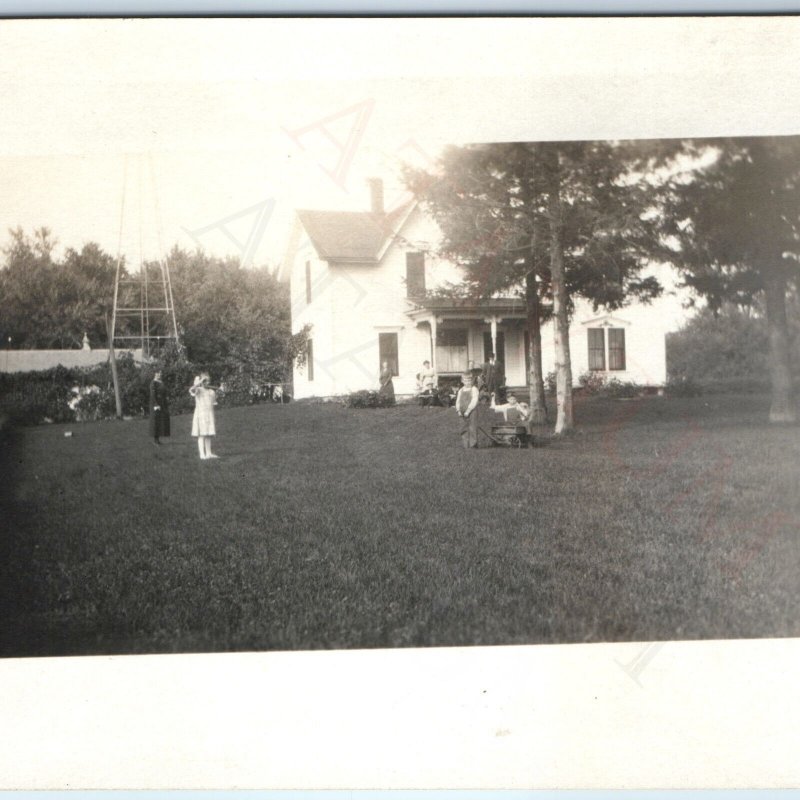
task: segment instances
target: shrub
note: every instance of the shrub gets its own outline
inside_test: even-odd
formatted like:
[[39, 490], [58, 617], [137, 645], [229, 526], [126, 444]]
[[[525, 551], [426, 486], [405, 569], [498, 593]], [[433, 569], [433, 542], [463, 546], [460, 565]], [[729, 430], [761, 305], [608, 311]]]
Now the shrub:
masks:
[[602, 393], [607, 386], [605, 376], [603, 373], [595, 371], [589, 371], [580, 375], [578, 379], [579, 386], [585, 394], [593, 395]]
[[701, 385], [691, 378], [687, 377], [670, 377], [666, 386], [666, 391], [668, 395], [675, 397], [693, 397], [700, 396], [703, 392]]
[[77, 422], [97, 420], [107, 417], [109, 408], [113, 411], [114, 401], [113, 390], [103, 389], [93, 384], [86, 387], [81, 387], [76, 395], [74, 387], [73, 388], [74, 401], [71, 403]]
[[38, 424], [47, 420], [54, 422], [66, 422], [75, 420], [75, 414], [69, 403], [73, 396], [71, 389], [76, 384], [83, 385], [84, 379], [81, 370], [71, 370], [60, 366], [46, 371], [4, 374], [0, 374], [0, 413], [4, 414], [10, 422], [23, 425]]
[[[0, 414], [14, 424], [33, 425], [46, 421], [67, 422], [113, 418], [117, 414], [111, 368], [109, 362], [89, 368], [66, 368], [61, 366], [45, 371], [0, 374]], [[170, 413], [177, 414], [194, 410], [194, 401], [188, 391], [195, 376], [202, 371], [210, 372], [214, 383], [225, 388], [219, 394], [220, 406], [230, 406], [250, 404], [267, 396], [266, 386], [275, 383], [275, 367], [240, 363], [232, 359], [218, 364], [200, 364], [189, 362], [179, 351], [165, 351], [157, 361], [143, 364], [135, 362], [131, 354], [122, 352], [116, 358], [122, 413], [127, 416], [146, 416], [149, 411], [150, 384], [156, 371], [160, 370], [167, 391]]]
[[394, 398], [389, 396], [381, 395], [376, 391], [370, 390], [360, 390], [345, 396], [344, 401], [344, 405], [348, 408], [381, 408], [393, 406], [395, 402]]
[[623, 381], [615, 377], [609, 378], [605, 373], [590, 371], [579, 376], [578, 382], [583, 393], [587, 395], [594, 395], [615, 398], [631, 398], [639, 396], [645, 391], [645, 387], [633, 381]]
[[644, 391], [644, 387], [632, 381], [622, 381], [616, 378], [612, 378], [605, 383], [601, 391], [603, 395], [617, 399], [624, 398], [624, 399], [637, 397]]

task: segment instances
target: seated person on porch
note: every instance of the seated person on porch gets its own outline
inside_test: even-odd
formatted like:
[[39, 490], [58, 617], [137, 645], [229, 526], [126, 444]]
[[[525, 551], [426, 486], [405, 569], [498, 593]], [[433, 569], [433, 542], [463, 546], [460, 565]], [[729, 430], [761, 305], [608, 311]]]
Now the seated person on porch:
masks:
[[422, 398], [433, 396], [437, 385], [437, 377], [435, 371], [432, 369], [429, 360], [424, 360], [422, 369], [417, 375], [417, 393]]
[[505, 421], [513, 423], [516, 422], [525, 422], [530, 414], [527, 405], [518, 403], [516, 398], [513, 394], [508, 397], [508, 402], [500, 404], [496, 404], [494, 394], [492, 394], [490, 407], [496, 412], [502, 414]]

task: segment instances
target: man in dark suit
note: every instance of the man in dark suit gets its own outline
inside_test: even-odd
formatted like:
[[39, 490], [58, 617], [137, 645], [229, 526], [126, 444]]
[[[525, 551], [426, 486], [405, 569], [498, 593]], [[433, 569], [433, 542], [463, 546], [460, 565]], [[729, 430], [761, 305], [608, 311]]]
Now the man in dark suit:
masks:
[[150, 386], [150, 398], [149, 409], [150, 413], [149, 428], [150, 434], [153, 438], [154, 444], [161, 445], [160, 437], [170, 437], [170, 419], [168, 403], [168, 396], [166, 388], [162, 381], [161, 371], [156, 371]]
[[504, 402], [504, 398], [501, 395], [501, 391], [505, 386], [505, 377], [502, 363], [498, 362], [494, 353], [491, 353], [489, 360], [483, 364], [483, 377], [484, 389], [490, 396], [494, 393], [496, 403]]

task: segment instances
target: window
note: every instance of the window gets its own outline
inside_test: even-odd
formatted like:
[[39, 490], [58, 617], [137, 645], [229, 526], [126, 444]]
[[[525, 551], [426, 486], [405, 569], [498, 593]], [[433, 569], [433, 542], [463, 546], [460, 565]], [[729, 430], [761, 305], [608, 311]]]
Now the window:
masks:
[[310, 304], [312, 301], [311, 284], [311, 265], [310, 261], [305, 261], [305, 278], [306, 300], [307, 304]]
[[423, 252], [410, 252], [406, 254], [406, 281], [407, 297], [411, 298], [420, 297], [425, 294], [425, 257]]
[[621, 328], [610, 328], [608, 331], [608, 356], [609, 370], [626, 370], [625, 336], [625, 330]]
[[[602, 328], [588, 329], [588, 342], [589, 370], [605, 371], [608, 363], [608, 371], [624, 371], [626, 367], [625, 329], [621, 328], [607, 328], [608, 337], [606, 342], [606, 329]], [[607, 359], [606, 356], [606, 344], [607, 342]]]
[[589, 370], [605, 370], [606, 366], [605, 357], [605, 329], [601, 328], [590, 328], [588, 331], [588, 362]]
[[505, 340], [503, 331], [498, 331], [496, 335], [496, 350], [493, 351], [491, 333], [487, 331], [483, 333], [484, 353], [484, 362], [488, 362], [492, 352], [495, 352], [497, 362], [505, 362]]
[[464, 372], [468, 367], [467, 329], [444, 329], [437, 330], [436, 349], [436, 359], [437, 371], [441, 374], [447, 373]]
[[398, 333], [379, 333], [379, 370], [382, 369], [384, 362], [388, 362], [393, 376], [399, 376], [398, 365]]
[[307, 370], [307, 380], [310, 382], [314, 380], [314, 364], [313, 341], [314, 340], [310, 339], [307, 342], [307, 352], [306, 356]]

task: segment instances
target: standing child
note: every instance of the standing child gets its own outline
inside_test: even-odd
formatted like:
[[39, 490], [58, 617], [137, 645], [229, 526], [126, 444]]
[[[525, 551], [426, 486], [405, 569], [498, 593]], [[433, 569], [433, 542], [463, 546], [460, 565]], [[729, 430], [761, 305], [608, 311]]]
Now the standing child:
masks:
[[473, 381], [472, 373], [467, 373], [462, 376], [463, 385], [459, 390], [455, 401], [455, 405], [458, 415], [462, 418], [461, 433], [462, 443], [465, 448], [476, 448], [478, 444], [478, 416], [475, 412], [479, 398], [479, 392]]
[[195, 377], [193, 385], [188, 391], [195, 399], [195, 407], [192, 428], [192, 436], [197, 437], [198, 443], [199, 456], [202, 460], [219, 458], [211, 450], [211, 439], [215, 434], [215, 426], [214, 407], [216, 403], [216, 391], [210, 385], [210, 376], [206, 372]]
[[155, 444], [160, 446], [162, 437], [170, 437], [170, 420], [167, 390], [162, 381], [161, 371], [156, 371], [150, 386], [150, 398], [149, 407], [150, 415], [149, 430]]

